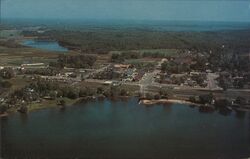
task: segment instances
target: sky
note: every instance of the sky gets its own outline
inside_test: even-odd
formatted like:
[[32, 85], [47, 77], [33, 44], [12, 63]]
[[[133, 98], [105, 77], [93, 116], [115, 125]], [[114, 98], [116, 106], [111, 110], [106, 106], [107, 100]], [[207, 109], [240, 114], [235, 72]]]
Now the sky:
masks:
[[243, 21], [250, 22], [250, 0], [175, 0], [3, 0], [2, 9], [2, 16], [5, 18], [23, 18], [46, 19], [82, 19], [80, 20], [98, 19], [102, 20], [109, 19], [134, 20], [174, 20], [179, 21], [183, 20], [192, 21]]

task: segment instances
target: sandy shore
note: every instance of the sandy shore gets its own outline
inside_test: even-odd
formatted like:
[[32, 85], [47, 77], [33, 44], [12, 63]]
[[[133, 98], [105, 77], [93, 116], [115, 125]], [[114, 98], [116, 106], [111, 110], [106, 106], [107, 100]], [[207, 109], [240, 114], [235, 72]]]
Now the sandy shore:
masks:
[[187, 101], [183, 100], [171, 99], [161, 99], [157, 100], [153, 99], [152, 100], [142, 99], [144, 100], [140, 100], [140, 104], [148, 105], [161, 104], [174, 103], [181, 104], [185, 104], [199, 106], [201, 105], [194, 103]]

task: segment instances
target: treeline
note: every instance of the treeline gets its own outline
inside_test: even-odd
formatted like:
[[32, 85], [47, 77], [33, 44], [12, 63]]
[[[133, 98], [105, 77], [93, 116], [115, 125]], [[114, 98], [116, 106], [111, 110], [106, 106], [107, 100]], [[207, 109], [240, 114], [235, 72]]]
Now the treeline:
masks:
[[178, 64], [173, 61], [168, 61], [170, 62], [163, 62], [161, 66], [161, 70], [164, 72], [168, 72], [170, 74], [176, 74], [185, 72], [189, 72], [191, 71], [190, 66], [191, 65], [185, 64]]
[[92, 53], [106, 53], [110, 51], [117, 50], [127, 50], [150, 49], [167, 49], [165, 48], [174, 49], [190, 49], [202, 51], [207, 51], [212, 49], [210, 48], [216, 48], [221, 47], [223, 44], [231, 49], [249, 48], [250, 38], [250, 30], [235, 31], [199, 32], [171, 32], [143, 30], [128, 30], [124, 29], [111, 31], [103, 29], [98, 31], [65, 31], [50, 31], [46, 32], [43, 36], [47, 35], [59, 41], [59, 43], [69, 48], [77, 48], [83, 52]]
[[76, 68], [88, 68], [92, 67], [97, 59], [97, 57], [93, 55], [59, 55], [57, 62], [54, 63], [50, 63], [50, 66], [60, 67], [61, 68], [65, 67]]
[[[113, 52], [111, 55], [111, 62], [123, 62], [127, 59], [136, 59], [148, 57], [153, 58], [170, 58], [170, 55], [166, 54], [168, 53], [163, 53], [159, 51], [160, 52], [154, 52], [146, 51], [148, 52], [140, 51], [124, 51], [120, 52]], [[178, 54], [178, 52], [175, 53]]]
[[131, 51], [123, 51], [125, 52], [116, 53], [112, 53], [111, 58], [111, 62], [116, 62], [120, 63], [118, 62], [123, 62], [127, 59], [139, 59], [141, 56], [139, 53]]

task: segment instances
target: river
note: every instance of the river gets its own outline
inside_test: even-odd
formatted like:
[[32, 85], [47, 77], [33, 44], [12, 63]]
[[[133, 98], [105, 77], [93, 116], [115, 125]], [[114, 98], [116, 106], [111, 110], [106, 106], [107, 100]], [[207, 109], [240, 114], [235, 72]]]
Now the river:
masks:
[[37, 111], [26, 115], [22, 115], [17, 113], [1, 119], [2, 145], [2, 153], [4, 158], [13, 158], [17, 157], [22, 158], [59, 158], [115, 158], [152, 158], [156, 159], [175, 158], [241, 158], [250, 157], [250, 114], [238, 114], [232, 113], [226, 116], [222, 115], [217, 112], [211, 113], [200, 113], [197, 108], [193, 108], [189, 106], [177, 104], [167, 105], [148, 106], [138, 105], [136, 97], [125, 101], [120, 100], [116, 101], [105, 100], [101, 101], [88, 102], [68, 107], [63, 111], [56, 108]]
[[39, 40], [24, 40], [22, 43], [22, 45], [34, 48], [47, 50], [50, 51], [64, 52], [68, 51], [68, 49], [61, 46], [59, 44], [57, 41], [51, 41], [41, 40], [43, 41]]

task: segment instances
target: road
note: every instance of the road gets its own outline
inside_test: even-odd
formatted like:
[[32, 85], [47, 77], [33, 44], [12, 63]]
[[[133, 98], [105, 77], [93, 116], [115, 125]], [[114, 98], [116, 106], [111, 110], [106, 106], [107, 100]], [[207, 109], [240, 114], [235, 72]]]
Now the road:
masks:
[[[218, 97], [232, 98], [233, 99], [237, 97], [237, 96], [241, 96], [246, 98], [249, 99], [250, 97], [250, 90], [243, 90], [235, 89], [224, 91], [220, 88], [217, 85], [217, 81], [215, 80], [218, 76], [217, 74], [213, 73], [208, 73], [207, 77], [208, 81], [208, 85], [206, 88], [196, 87], [198, 88], [192, 87], [187, 87], [168, 84], [161, 84], [154, 81], [157, 74], [160, 73], [160, 70], [156, 69], [152, 72], [145, 73], [141, 80], [138, 82], [122, 82], [122, 85], [140, 86], [140, 93], [145, 97], [146, 92], [157, 92], [158, 94], [159, 89], [162, 88], [168, 89], [172, 92], [175, 97], [188, 98], [191, 96], [197, 96], [202, 94], [206, 94], [210, 92], [211, 92]], [[88, 78], [91, 74], [96, 73], [103, 71], [109, 67], [109, 65], [108, 65], [86, 75]], [[105, 80], [85, 79], [86, 82], [93, 82], [105, 84]], [[74, 81], [72, 82], [76, 83], [79, 81]]]
[[218, 75], [214, 73], [208, 73], [207, 76], [208, 83], [207, 88], [209, 88], [211, 90], [215, 90], [219, 88], [217, 85], [216, 77], [217, 79], [218, 77]]
[[[140, 86], [141, 92], [142, 93], [144, 93], [144, 95], [148, 92], [153, 92], [158, 93], [160, 87], [161, 88], [168, 89], [176, 98], [180, 97], [181, 98], [187, 98], [187, 99], [191, 96], [198, 96], [202, 94], [204, 94], [213, 93], [216, 97], [227, 98], [235, 99], [236, 97], [241, 96], [245, 98], [250, 100], [250, 90], [248, 89], [228, 89], [227, 91], [217, 90], [219, 91], [215, 90], [210, 91], [210, 90], [206, 88], [202, 89], [189, 87], [190, 88], [187, 88], [175, 89], [175, 85], [161, 84], [152, 82], [152, 74], [151, 74], [144, 76], [147, 77], [139, 82], [125, 82], [121, 84], [125, 85], [136, 86]], [[101, 80], [87, 79], [86, 82], [92, 82], [104, 84], [106, 80]]]
[[[139, 81], [140, 91], [141, 95], [144, 97], [146, 96], [144, 95], [148, 92], [150, 92], [150, 91], [148, 87], [151, 86], [155, 85], [157, 88], [158, 86], [159, 85], [154, 82], [155, 79], [154, 79], [159, 72], [160, 74], [160, 70], [159, 70], [155, 68], [153, 72], [151, 72], [145, 73], [141, 80]], [[163, 62], [161, 61], [159, 61], [158, 64], [159, 65]]]

